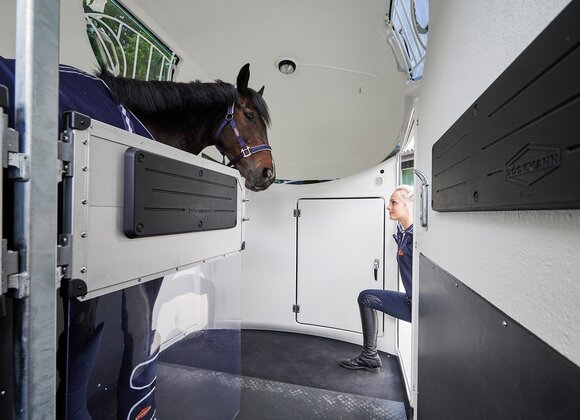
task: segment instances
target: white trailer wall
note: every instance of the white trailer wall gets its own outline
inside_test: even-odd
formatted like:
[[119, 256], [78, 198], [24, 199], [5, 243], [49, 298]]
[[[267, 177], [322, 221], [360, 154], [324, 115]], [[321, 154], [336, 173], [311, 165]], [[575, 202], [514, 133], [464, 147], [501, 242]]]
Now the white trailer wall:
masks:
[[[429, 229], [415, 228], [418, 250], [575, 363], [580, 365], [580, 311], [577, 306], [580, 296], [580, 257], [580, 210], [559, 210], [554, 211], [481, 212], [471, 213], [439, 213], [431, 211]], [[418, 110], [419, 125], [415, 146], [416, 168], [431, 175], [431, 148], [440, 137], [567, 4], [567, 0], [537, 1], [522, 0], [479, 2], [455, 0], [443, 0], [431, 6], [429, 46]], [[418, 274], [417, 258], [414, 272]]]
[[[272, 185], [268, 190], [257, 193], [248, 192], [246, 196], [250, 200], [246, 205], [246, 214], [250, 219], [246, 225], [246, 248], [242, 253], [242, 328], [250, 328], [286, 331], [315, 335], [362, 344], [362, 334], [331, 328], [300, 324], [296, 322], [292, 307], [296, 300], [296, 220], [292, 213], [299, 198], [383, 197], [386, 203], [395, 185], [396, 159], [392, 158], [378, 166], [353, 176], [334, 181], [316, 184], [302, 185]], [[385, 224], [386, 235], [385, 246], [385, 284], [387, 289], [395, 289], [397, 284], [396, 249], [391, 235], [395, 230], [395, 223], [386, 219]], [[384, 336], [379, 339], [379, 349], [395, 354], [395, 321], [389, 317], [385, 317]], [[356, 215], [345, 215], [345, 223], [357, 223]], [[331, 299], [341, 285], [337, 285], [336, 289], [328, 291], [328, 295], [320, 299]], [[352, 303], [356, 305], [356, 295]]]

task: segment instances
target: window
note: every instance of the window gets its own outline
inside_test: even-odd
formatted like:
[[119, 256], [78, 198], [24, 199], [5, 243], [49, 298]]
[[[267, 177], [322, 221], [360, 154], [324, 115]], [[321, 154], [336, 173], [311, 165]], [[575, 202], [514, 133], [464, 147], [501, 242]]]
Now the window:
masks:
[[428, 30], [429, 22], [428, 15], [429, 9], [428, 4], [428, 0], [392, 0], [390, 13], [387, 19], [387, 25], [391, 28], [387, 40], [393, 51], [398, 63], [399, 70], [406, 72], [410, 80], [417, 80], [422, 77], [428, 37]]
[[84, 7], [88, 37], [98, 62], [113, 74], [143, 80], [171, 80], [174, 69], [178, 62], [178, 58], [173, 51], [139, 21], [136, 17], [115, 0], [84, 0]]

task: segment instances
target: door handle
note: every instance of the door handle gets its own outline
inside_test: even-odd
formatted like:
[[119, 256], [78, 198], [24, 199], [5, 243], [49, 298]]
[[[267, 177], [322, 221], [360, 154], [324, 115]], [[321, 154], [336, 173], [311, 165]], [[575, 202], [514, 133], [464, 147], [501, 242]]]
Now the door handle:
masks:
[[417, 175], [421, 182], [421, 186], [420, 201], [421, 199], [420, 216], [421, 226], [427, 228], [428, 228], [428, 221], [429, 199], [429, 193], [428, 191], [429, 181], [425, 174], [415, 168], [414, 173]]
[[377, 281], [378, 269], [379, 271], [380, 264], [380, 260], [375, 258], [373, 267], [374, 269], [374, 280]]

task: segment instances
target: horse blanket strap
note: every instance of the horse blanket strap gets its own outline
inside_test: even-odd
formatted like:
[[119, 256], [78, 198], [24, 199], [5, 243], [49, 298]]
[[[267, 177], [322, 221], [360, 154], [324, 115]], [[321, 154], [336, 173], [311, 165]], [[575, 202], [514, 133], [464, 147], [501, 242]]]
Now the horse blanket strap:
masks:
[[[234, 117], [234, 102], [232, 105], [228, 106], [226, 116], [216, 131], [213, 139], [216, 146], [219, 138], [219, 137], [227, 125], [230, 125], [241, 148], [241, 152], [227, 164], [228, 168], [233, 166], [242, 159], [250, 156], [255, 153], [263, 151], [270, 151], [273, 149], [268, 145], [261, 145], [250, 147], [246, 145], [237, 127]], [[224, 158], [224, 164], [225, 162], [225, 155], [222, 151]]]

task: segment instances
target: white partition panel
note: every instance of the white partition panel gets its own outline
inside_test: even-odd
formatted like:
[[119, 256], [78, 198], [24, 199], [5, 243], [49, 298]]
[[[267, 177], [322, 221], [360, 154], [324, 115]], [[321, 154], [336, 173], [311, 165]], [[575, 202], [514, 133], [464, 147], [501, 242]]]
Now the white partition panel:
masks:
[[[72, 259], [67, 275], [71, 278], [84, 280], [88, 287], [87, 299], [175, 272], [181, 269], [236, 253], [243, 249], [243, 234], [242, 219], [244, 191], [238, 171], [202, 158], [93, 120], [88, 130], [74, 132], [75, 157], [74, 168], [74, 190], [72, 196]], [[233, 228], [129, 239], [123, 232], [123, 205], [124, 153], [130, 146], [232, 176], [237, 178], [237, 209], [236, 224]]]

